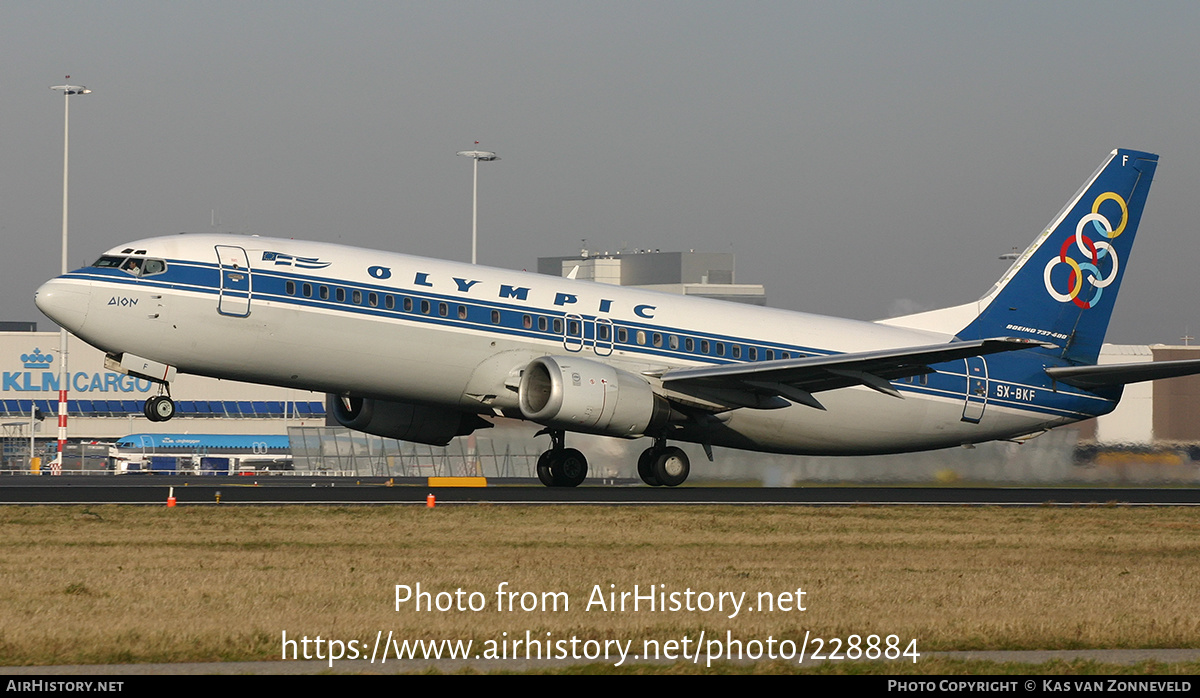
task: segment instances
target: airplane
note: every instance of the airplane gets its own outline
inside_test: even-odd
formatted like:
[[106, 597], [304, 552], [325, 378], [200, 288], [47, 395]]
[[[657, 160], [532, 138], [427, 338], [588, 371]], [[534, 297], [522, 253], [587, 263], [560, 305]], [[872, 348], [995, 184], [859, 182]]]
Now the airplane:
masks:
[[536, 463], [539, 478], [546, 486], [575, 487], [587, 478], [587, 457], [565, 444], [567, 432], [653, 440], [638, 459], [637, 472], [649, 486], [679, 486], [691, 472], [688, 455], [670, 441], [700, 443], [711, 461], [713, 446], [786, 454], [847, 455], [898, 453], [1030, 438], [1054, 427], [1109, 413], [1118, 405], [1124, 383], [1200, 373], [1200, 361], [1095, 365], [1159, 158], [1151, 153], [1116, 149], [982, 298], [962, 305], [873, 322], [842, 319], [324, 243], [228, 234], [182, 234], [130, 242], [105, 252], [94, 264], [47, 281], [36, 293], [37, 307], [60, 326], [106, 353], [106, 367], [159, 383], [160, 390], [144, 404], [147, 418], [163, 422], [175, 415], [169, 384], [178, 372], [330, 393], [335, 419], [345, 427], [387, 437], [441, 446], [505, 416], [536, 423], [552, 442]]

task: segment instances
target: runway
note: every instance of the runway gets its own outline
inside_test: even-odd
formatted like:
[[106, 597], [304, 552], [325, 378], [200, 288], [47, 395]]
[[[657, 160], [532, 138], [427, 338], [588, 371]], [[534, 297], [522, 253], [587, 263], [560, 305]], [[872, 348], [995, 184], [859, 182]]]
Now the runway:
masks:
[[165, 505], [171, 487], [178, 505], [365, 504], [398, 504], [425, 505], [431, 493], [437, 505], [491, 504], [562, 505], [699, 505], [703, 504], [845, 506], [863, 505], [958, 506], [1200, 506], [1200, 489], [1182, 488], [1004, 487], [824, 486], [783, 488], [699, 486], [672, 488], [649, 487], [631, 480], [569, 488], [547, 488], [530, 480], [490, 480], [487, 487], [429, 487], [423, 478], [342, 478], [291, 476], [227, 477], [147, 476], [0, 476], [0, 504], [122, 504]]

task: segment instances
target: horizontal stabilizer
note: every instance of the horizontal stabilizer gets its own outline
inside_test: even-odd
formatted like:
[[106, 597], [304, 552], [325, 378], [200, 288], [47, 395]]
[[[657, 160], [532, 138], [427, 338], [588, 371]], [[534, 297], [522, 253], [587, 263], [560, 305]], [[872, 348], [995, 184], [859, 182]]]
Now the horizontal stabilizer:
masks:
[[1122, 385], [1139, 382], [1191, 375], [1200, 374], [1200, 359], [1133, 363], [1070, 367], [1046, 368], [1046, 373], [1054, 380], [1083, 389], [1090, 389]]

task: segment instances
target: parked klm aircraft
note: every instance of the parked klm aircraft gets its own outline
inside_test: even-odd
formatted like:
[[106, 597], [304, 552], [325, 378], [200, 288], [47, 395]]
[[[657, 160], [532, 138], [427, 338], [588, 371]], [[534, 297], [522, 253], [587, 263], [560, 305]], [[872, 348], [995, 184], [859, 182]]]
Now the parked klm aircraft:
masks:
[[348, 428], [433, 445], [490, 425], [486, 417], [514, 417], [541, 425], [553, 444], [538, 460], [538, 477], [548, 486], [578, 486], [587, 476], [586, 458], [565, 444], [567, 431], [654, 440], [637, 461], [639, 476], [650, 485], [680, 485], [689, 474], [689, 458], [669, 440], [702, 444], [711, 460], [713, 446], [796, 454], [874, 454], [914, 451], [1028, 436], [1114, 410], [1124, 383], [1200, 372], [1200, 361], [1095, 366], [1157, 163], [1157, 155], [1117, 149], [984, 297], [966, 305], [876, 322], [853, 321], [327, 244], [239, 235], [188, 234], [142, 240], [109, 250], [93, 264], [48, 281], [37, 291], [36, 305], [55, 322], [108, 354], [108, 367], [160, 383], [160, 394], [145, 401], [146, 417], [162, 422], [175, 414], [168, 383], [179, 372], [332, 393], [335, 418]]

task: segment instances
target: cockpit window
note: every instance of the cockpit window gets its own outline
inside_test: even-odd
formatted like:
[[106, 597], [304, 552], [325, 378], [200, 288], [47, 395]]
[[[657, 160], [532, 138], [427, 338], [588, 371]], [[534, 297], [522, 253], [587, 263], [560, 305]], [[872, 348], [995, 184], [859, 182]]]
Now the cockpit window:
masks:
[[149, 276], [163, 273], [166, 269], [165, 261], [160, 259], [149, 259], [137, 257], [129, 257], [106, 255], [96, 261], [92, 266], [106, 268], [118, 268], [135, 276]]

